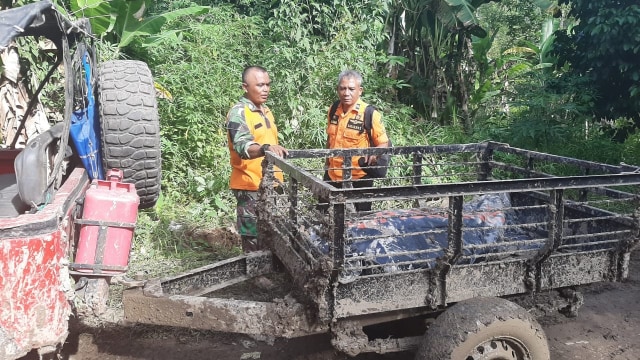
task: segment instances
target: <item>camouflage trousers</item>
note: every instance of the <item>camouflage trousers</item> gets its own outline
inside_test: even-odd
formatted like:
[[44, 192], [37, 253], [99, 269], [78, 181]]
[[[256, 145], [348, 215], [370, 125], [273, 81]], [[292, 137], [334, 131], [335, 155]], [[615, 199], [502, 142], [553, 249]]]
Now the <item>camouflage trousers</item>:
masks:
[[258, 192], [254, 191], [238, 190], [232, 190], [233, 193], [237, 201], [237, 207], [236, 211], [237, 219], [236, 225], [238, 232], [241, 236], [241, 242], [242, 248], [244, 253], [260, 250], [264, 248], [264, 244], [257, 237], [257, 224], [256, 205], [258, 198]]

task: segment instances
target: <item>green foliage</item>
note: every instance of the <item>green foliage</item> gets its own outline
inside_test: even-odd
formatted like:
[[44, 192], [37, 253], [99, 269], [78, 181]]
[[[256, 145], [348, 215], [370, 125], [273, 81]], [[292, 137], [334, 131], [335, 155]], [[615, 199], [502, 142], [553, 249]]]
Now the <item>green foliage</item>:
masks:
[[476, 8], [490, 1], [442, 0], [428, 0], [424, 1], [397, 1], [387, 22], [393, 42], [389, 47], [396, 55], [407, 54], [408, 62], [403, 68], [398, 68], [398, 75], [406, 80], [410, 86], [400, 90], [400, 100], [407, 104], [411, 104], [418, 112], [430, 121], [434, 121], [440, 124], [456, 125], [460, 122], [465, 130], [470, 130], [472, 122], [468, 105], [470, 90], [473, 86], [474, 75], [475, 71], [470, 43], [471, 36], [486, 37], [488, 33], [481, 27], [476, 15]]
[[[594, 110], [597, 118], [629, 117], [634, 119], [636, 124], [640, 124], [640, 63], [638, 59], [640, 51], [640, 5], [634, 0], [611, 1], [601, 0], [578, 0], [569, 2], [572, 6], [570, 14], [577, 21], [567, 31], [559, 32], [556, 50], [563, 61], [567, 61], [573, 74], [588, 77], [599, 93]], [[567, 0], [560, 3], [569, 3]]]
[[277, 117], [283, 119], [283, 126], [279, 125], [280, 135], [284, 145], [290, 148], [323, 148], [326, 141], [326, 116], [329, 105], [337, 98], [335, 91], [339, 71], [349, 68], [357, 70], [364, 74], [365, 100], [384, 108], [386, 99], [382, 94], [401, 86], [400, 82], [382, 78], [376, 71], [388, 58], [376, 47], [383, 37], [384, 20], [382, 10], [375, 7], [376, 1], [362, 0], [358, 2], [348, 1], [335, 1], [333, 6], [317, 3], [300, 4], [296, 1], [281, 1], [278, 8], [268, 20], [268, 27], [272, 30], [272, 42], [267, 44], [267, 49], [260, 63], [269, 69], [273, 83], [272, 89], [273, 107]]
[[241, 250], [238, 243], [216, 243], [209, 241], [204, 235], [218, 226], [216, 217], [207, 213], [206, 207], [200, 206], [191, 206], [187, 207], [173, 202], [168, 203], [166, 198], [161, 198], [154, 210], [147, 210], [139, 213], [136, 231], [129, 263], [129, 275], [143, 274], [147, 278], [169, 276], [190, 269], [230, 257], [239, 255]]
[[500, 57], [504, 51], [515, 46], [519, 46], [525, 42], [537, 42], [540, 37], [537, 31], [538, 25], [542, 23], [549, 15], [544, 11], [549, 8], [550, 4], [536, 4], [541, 1], [519, 0], [502, 0], [498, 2], [490, 2], [483, 5], [478, 8], [478, 14], [479, 22], [483, 28], [487, 29], [489, 33], [493, 33], [494, 39], [492, 49], [488, 52], [488, 56], [493, 59]]
[[112, 36], [120, 47], [125, 47], [138, 37], [148, 37], [159, 33], [164, 25], [168, 22], [180, 17], [192, 15], [200, 15], [208, 11], [208, 7], [200, 6], [191, 6], [162, 13], [154, 16], [144, 17], [147, 7], [153, 1], [149, 0], [72, 0], [70, 4], [75, 16], [90, 18], [93, 33], [98, 36]]
[[[583, 78], [558, 78], [553, 75], [539, 72], [529, 72], [517, 79], [513, 79], [514, 83], [512, 87], [506, 89], [505, 94], [511, 94], [514, 98], [503, 105], [503, 111], [492, 113], [483, 125], [484, 129], [479, 131], [480, 136], [487, 137], [512, 144], [512, 145], [541, 151], [562, 151], [568, 142], [584, 138], [585, 128], [589, 105], [594, 99], [593, 94], [585, 84]], [[579, 95], [573, 91], [577, 88], [583, 89]], [[518, 94], [527, 94], [527, 96], [514, 96]]]
[[[337, 10], [325, 6], [301, 7], [294, 1], [283, 1], [268, 21], [258, 16], [239, 16], [233, 6], [221, 6], [194, 21], [175, 20], [167, 24], [166, 29], [153, 38], [154, 44], [133, 43], [127, 50], [131, 55], [145, 58], [152, 68], [156, 80], [173, 95], [173, 101], [161, 101], [163, 168], [163, 190], [168, 201], [183, 202], [196, 201], [219, 213], [219, 222], [230, 221], [234, 218], [235, 202], [228, 188], [230, 169], [225, 126], [226, 114], [230, 107], [241, 96], [240, 75], [244, 66], [256, 64], [269, 69], [272, 84], [271, 95], [268, 104], [274, 112], [279, 129], [281, 144], [290, 149], [325, 147], [326, 112], [336, 97], [335, 88], [339, 71], [348, 68], [359, 70], [364, 76], [365, 100], [375, 104], [384, 114], [384, 121], [396, 144], [426, 143], [433, 130], [416, 126], [413, 121], [414, 112], [411, 108], [395, 104], [395, 90], [404, 86], [403, 82], [380, 75], [377, 71], [388, 60], [400, 65], [403, 58], [385, 56], [375, 45], [383, 39], [383, 13], [373, 17], [356, 6], [372, 7], [375, 2], [364, 1], [346, 10], [346, 1]], [[309, 23], [292, 18], [310, 20], [309, 13], [313, 15], [317, 26], [306, 27]], [[292, 33], [300, 33], [302, 38], [289, 38]], [[264, 37], [265, 29], [270, 29], [270, 37]]]
[[640, 165], [640, 131], [636, 130], [636, 131], [630, 134], [622, 145], [622, 151], [620, 151], [622, 157], [622, 161], [629, 164]]
[[156, 39], [156, 45], [147, 46], [144, 50], [154, 71], [155, 79], [173, 95], [173, 101], [160, 103], [162, 127], [163, 167], [166, 191], [175, 199], [192, 199], [198, 201], [210, 200], [212, 207], [229, 212], [233, 207], [229, 205], [231, 197], [227, 191], [230, 169], [225, 126], [226, 114], [233, 103], [241, 96], [240, 77], [243, 68], [254, 61], [256, 52], [253, 46], [260, 35], [261, 21], [255, 18], [235, 18], [234, 13], [223, 7], [204, 16], [200, 22], [189, 22], [175, 21], [169, 25], [169, 30], [182, 29], [181, 33], [175, 36], [161, 36]]
[[[45, 45], [44, 39], [40, 39], [33, 37], [25, 37], [16, 39], [17, 50], [20, 58], [19, 62], [21, 79], [31, 92], [35, 92], [50, 70], [56, 66], [57, 59], [54, 53], [42, 50]], [[59, 71], [54, 71], [50, 80], [46, 83], [41, 92], [39, 97], [43, 105], [47, 107], [57, 114], [63, 113], [64, 109], [64, 75]]]

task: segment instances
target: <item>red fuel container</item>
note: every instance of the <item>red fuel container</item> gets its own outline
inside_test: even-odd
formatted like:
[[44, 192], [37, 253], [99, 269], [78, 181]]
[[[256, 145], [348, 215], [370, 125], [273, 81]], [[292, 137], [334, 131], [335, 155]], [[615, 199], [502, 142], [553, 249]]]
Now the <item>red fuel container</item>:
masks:
[[72, 267], [78, 271], [87, 273], [111, 275], [126, 272], [128, 264], [131, 246], [137, 215], [139, 200], [134, 184], [121, 182], [123, 175], [122, 170], [112, 169], [107, 172], [107, 180], [94, 179], [86, 193], [82, 218], [77, 221], [81, 225], [75, 261]]

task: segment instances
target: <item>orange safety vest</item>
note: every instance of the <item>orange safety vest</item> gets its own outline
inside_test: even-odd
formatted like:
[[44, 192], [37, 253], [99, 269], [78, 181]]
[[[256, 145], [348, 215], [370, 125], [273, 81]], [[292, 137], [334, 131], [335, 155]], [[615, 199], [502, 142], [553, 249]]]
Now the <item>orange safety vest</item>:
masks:
[[[327, 133], [328, 135], [328, 148], [332, 149], [341, 148], [369, 148], [370, 144], [367, 132], [364, 127], [364, 114], [367, 104], [360, 100], [346, 113], [343, 112], [342, 106], [338, 106], [337, 110], [333, 117], [328, 119]], [[378, 111], [374, 111], [372, 118], [372, 142], [377, 145], [389, 141], [384, 127], [381, 120], [381, 115]], [[329, 169], [328, 174], [332, 181], [343, 181], [342, 169], [343, 161], [343, 157], [331, 157], [328, 162]], [[358, 155], [352, 158], [352, 170], [351, 168], [352, 179], [359, 179], [367, 175], [358, 165]]]
[[[257, 191], [262, 177], [262, 163], [263, 157], [252, 159], [242, 159], [239, 155], [233, 148], [232, 140], [227, 133], [228, 145], [230, 152], [230, 161], [232, 168], [230, 180], [230, 188], [236, 190], [242, 190]], [[264, 114], [260, 111], [252, 111], [248, 105], [244, 105], [244, 118], [251, 133], [254, 137], [254, 141], [259, 144], [270, 144], [277, 145], [278, 141], [277, 137], [278, 131], [271, 111], [266, 111]], [[283, 176], [281, 171], [276, 167], [274, 167], [275, 176], [283, 182]]]

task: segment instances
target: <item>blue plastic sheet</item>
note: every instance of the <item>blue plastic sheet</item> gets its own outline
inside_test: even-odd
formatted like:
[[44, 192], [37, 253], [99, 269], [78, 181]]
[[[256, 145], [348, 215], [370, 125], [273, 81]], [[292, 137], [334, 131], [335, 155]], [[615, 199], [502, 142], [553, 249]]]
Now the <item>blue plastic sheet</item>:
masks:
[[[345, 252], [346, 262], [344, 275], [350, 275], [350, 268], [357, 268], [368, 265], [381, 265], [386, 273], [420, 267], [433, 268], [448, 246], [448, 217], [444, 209], [398, 209], [387, 211], [380, 211], [347, 224]], [[537, 248], [538, 246], [527, 241], [531, 238], [518, 229], [511, 229], [504, 225], [518, 223], [509, 209], [511, 205], [507, 194], [490, 194], [477, 197], [464, 205], [462, 220], [463, 224], [462, 238], [463, 242], [462, 254], [464, 259], [459, 260], [464, 263], [474, 263], [483, 259], [487, 254]], [[328, 253], [329, 246], [325, 240], [320, 237], [318, 229], [311, 229], [311, 241], [324, 253]], [[515, 242], [507, 246], [503, 242], [504, 238]], [[357, 276], [358, 270], [351, 275]], [[357, 260], [350, 259], [358, 256]]]
[[73, 112], [71, 122], [70, 133], [75, 146], [83, 165], [87, 171], [90, 179], [104, 179], [104, 172], [103, 172], [99, 138], [99, 126], [97, 117], [95, 111], [95, 98], [91, 82], [91, 69], [89, 55], [86, 51], [82, 57], [82, 61], [87, 89], [87, 107]]

